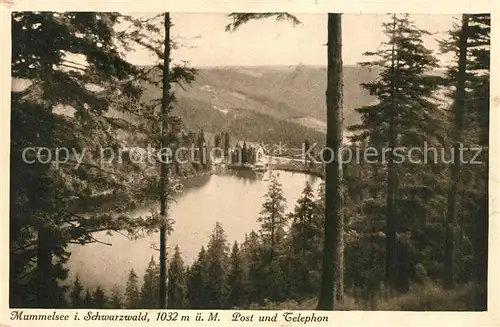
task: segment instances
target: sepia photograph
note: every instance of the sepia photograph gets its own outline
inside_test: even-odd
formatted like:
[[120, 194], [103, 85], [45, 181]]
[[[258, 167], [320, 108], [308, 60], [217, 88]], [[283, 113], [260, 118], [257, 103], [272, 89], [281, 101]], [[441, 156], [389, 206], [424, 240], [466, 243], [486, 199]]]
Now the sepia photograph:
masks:
[[[266, 12], [252, 13], [11, 11], [11, 63], [8, 305], [12, 308], [97, 310], [102, 309], [242, 310], [232, 315], [232, 321], [250, 321], [248, 310], [435, 311], [488, 311], [490, 60], [490, 13], [436, 14], [387, 13], [383, 14]], [[324, 316], [307, 317], [321, 323]]]

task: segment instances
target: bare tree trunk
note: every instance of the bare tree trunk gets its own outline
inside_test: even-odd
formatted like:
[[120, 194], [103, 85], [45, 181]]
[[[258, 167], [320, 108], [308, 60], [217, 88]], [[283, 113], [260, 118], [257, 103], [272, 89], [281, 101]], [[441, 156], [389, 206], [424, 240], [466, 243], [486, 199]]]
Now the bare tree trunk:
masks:
[[454, 233], [456, 222], [456, 218], [457, 196], [459, 184], [460, 164], [458, 153], [458, 149], [462, 140], [465, 114], [465, 90], [466, 68], [467, 43], [468, 15], [464, 14], [462, 17], [462, 24], [459, 41], [459, 63], [457, 81], [456, 96], [453, 113], [454, 118], [453, 131], [453, 153], [454, 159], [450, 168], [450, 180], [451, 182], [448, 196], [446, 222], [445, 245], [445, 254], [444, 281], [443, 286], [448, 289], [452, 289], [455, 285], [454, 258]]
[[[160, 166], [160, 215], [163, 220], [160, 230], [160, 278], [159, 293], [160, 309], [166, 309], [167, 305], [167, 266], [166, 262], [167, 258], [166, 250], [167, 238], [167, 227], [168, 222], [167, 217], [167, 201], [168, 167], [166, 161], [167, 158], [163, 157], [161, 161]], [[168, 119], [169, 97], [169, 70], [170, 48], [170, 17], [169, 13], [165, 13], [164, 26], [165, 33], [164, 50], [163, 81], [163, 94], [161, 114], [161, 148], [168, 146]]]
[[328, 14], [328, 57], [326, 102], [327, 108], [327, 131], [326, 144], [333, 156], [326, 165], [325, 188], [325, 224], [323, 254], [323, 264], [320, 296], [317, 310], [333, 310], [335, 298], [342, 299], [343, 289], [343, 241], [342, 237], [343, 227], [343, 215], [342, 166], [338, 160], [338, 156], [342, 140], [342, 125], [343, 121], [342, 112], [342, 63], [341, 14]]

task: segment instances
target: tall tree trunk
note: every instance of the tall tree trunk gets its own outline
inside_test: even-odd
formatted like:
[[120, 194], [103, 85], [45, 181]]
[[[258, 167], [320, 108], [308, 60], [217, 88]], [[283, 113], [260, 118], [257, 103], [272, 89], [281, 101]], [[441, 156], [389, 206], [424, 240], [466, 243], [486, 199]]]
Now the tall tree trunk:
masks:
[[445, 254], [444, 281], [443, 286], [448, 289], [454, 288], [455, 284], [454, 261], [454, 233], [456, 222], [456, 218], [457, 196], [459, 184], [460, 164], [458, 153], [458, 149], [462, 140], [465, 114], [465, 91], [466, 69], [467, 43], [468, 22], [469, 18], [465, 13], [462, 17], [462, 24], [459, 41], [459, 57], [456, 96], [453, 113], [454, 118], [453, 129], [453, 150], [454, 159], [450, 168], [450, 187], [448, 195], [446, 221], [445, 244]]
[[[160, 166], [160, 215], [163, 220], [160, 230], [160, 271], [159, 300], [161, 309], [166, 309], [167, 305], [167, 258], [166, 249], [168, 224], [167, 215], [167, 200], [168, 172], [168, 167], [166, 162], [167, 158], [163, 157], [161, 161]], [[164, 48], [163, 81], [163, 94], [161, 114], [161, 148], [168, 147], [168, 119], [169, 97], [169, 70], [170, 48], [170, 17], [169, 13], [165, 13], [164, 24], [165, 35]]]
[[317, 310], [333, 310], [335, 298], [342, 299], [343, 287], [343, 241], [342, 234], [343, 230], [342, 189], [342, 166], [338, 159], [338, 155], [342, 140], [342, 102], [342, 65], [341, 14], [328, 14], [328, 56], [326, 103], [327, 107], [327, 127], [326, 146], [334, 154], [326, 165], [325, 188], [325, 224], [323, 254], [323, 264], [320, 296]]
[[[396, 121], [396, 73], [397, 50], [393, 42], [392, 46], [391, 57], [391, 102], [388, 137], [389, 139], [389, 151], [387, 172], [388, 176], [387, 187], [387, 194], [386, 205], [387, 209], [386, 218], [386, 244], [385, 283], [386, 288], [389, 292], [394, 288], [397, 276], [396, 239], [395, 203], [396, 185], [396, 174], [393, 155], [393, 150], [396, 145], [396, 132], [395, 127]], [[396, 16], [393, 14], [393, 31], [396, 31]]]

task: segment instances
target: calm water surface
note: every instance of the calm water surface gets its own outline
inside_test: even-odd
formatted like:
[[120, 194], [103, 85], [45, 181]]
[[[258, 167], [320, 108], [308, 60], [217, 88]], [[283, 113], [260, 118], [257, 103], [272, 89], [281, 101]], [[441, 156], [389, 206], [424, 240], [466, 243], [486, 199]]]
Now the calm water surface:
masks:
[[[266, 176], [258, 175], [250, 171], [234, 171], [230, 174], [205, 176], [192, 180], [186, 185], [182, 194], [171, 204], [170, 215], [175, 221], [174, 230], [168, 238], [169, 254], [176, 245], [179, 246], [186, 264], [191, 264], [196, 258], [201, 247], [206, 245], [216, 222], [221, 222], [230, 243], [243, 241], [246, 233], [260, 228], [256, 220], [261, 209], [261, 205], [269, 183]], [[133, 241], [119, 234], [109, 235], [98, 233], [96, 238], [104, 242], [112, 243], [112, 246], [95, 243], [82, 246], [76, 245], [68, 249], [72, 254], [67, 265], [70, 270], [69, 280], [71, 281], [77, 273], [85, 286], [93, 287], [98, 284], [108, 289], [114, 284], [122, 286], [126, 283], [129, 270], [134, 269], [141, 281], [143, 274], [152, 255], [156, 257], [159, 253], [152, 248], [153, 244], [159, 244], [159, 234], [154, 234], [145, 238]], [[320, 179], [304, 174], [285, 172], [274, 172], [283, 187], [283, 192], [287, 202], [287, 212], [293, 211], [295, 204], [308, 181], [315, 191]], [[145, 208], [132, 213], [136, 215], [148, 215], [149, 209]]]

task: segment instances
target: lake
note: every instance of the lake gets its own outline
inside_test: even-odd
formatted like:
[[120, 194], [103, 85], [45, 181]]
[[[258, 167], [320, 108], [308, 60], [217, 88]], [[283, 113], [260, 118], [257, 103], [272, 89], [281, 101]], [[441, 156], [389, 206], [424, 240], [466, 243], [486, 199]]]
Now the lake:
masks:
[[[221, 222], [231, 246], [235, 241], [242, 242], [246, 233], [260, 229], [257, 220], [269, 182], [267, 178], [252, 171], [234, 170], [227, 173], [203, 176], [192, 179], [185, 186], [183, 191], [170, 206], [170, 217], [175, 220], [174, 230], [168, 237], [168, 250], [171, 254], [175, 245], [179, 246], [185, 263], [190, 265], [196, 258], [202, 246], [206, 247], [211, 233], [217, 221]], [[153, 244], [159, 245], [159, 233], [137, 240], [131, 240], [119, 234], [109, 236], [102, 232], [94, 235], [98, 240], [112, 244], [111, 246], [97, 243], [71, 246], [68, 250], [72, 253], [67, 265], [70, 271], [70, 282], [78, 274], [83, 284], [88, 287], [102, 286], [109, 290], [115, 283], [123, 287], [126, 282], [130, 269], [134, 269], [142, 283], [142, 276], [153, 254], [157, 260], [158, 252], [152, 248]], [[272, 172], [283, 186], [283, 193], [288, 202], [286, 212], [292, 212], [307, 182], [316, 190], [319, 184], [319, 178], [300, 173], [276, 171]], [[131, 213], [138, 216], [148, 214], [149, 209], [145, 208]]]

